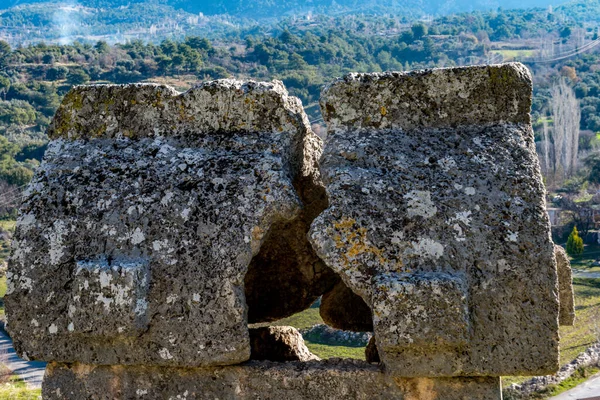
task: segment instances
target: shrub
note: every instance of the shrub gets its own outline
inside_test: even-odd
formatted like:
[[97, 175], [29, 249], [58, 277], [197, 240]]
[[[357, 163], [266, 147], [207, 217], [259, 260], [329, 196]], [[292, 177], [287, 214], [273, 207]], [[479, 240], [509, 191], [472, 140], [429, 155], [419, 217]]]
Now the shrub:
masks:
[[582, 254], [584, 249], [583, 239], [579, 235], [576, 226], [575, 226], [572, 231], [568, 238], [566, 245], [566, 251], [570, 256], [574, 257], [578, 256]]

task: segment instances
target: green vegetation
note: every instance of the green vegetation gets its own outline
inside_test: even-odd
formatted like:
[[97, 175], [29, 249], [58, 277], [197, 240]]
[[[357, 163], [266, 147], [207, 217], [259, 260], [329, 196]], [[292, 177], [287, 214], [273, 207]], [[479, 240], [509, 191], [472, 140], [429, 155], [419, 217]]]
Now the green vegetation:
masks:
[[600, 260], [600, 245], [594, 244], [589, 244], [584, 246], [584, 252], [579, 256], [575, 258], [571, 258], [570, 262], [574, 272], [581, 271], [587, 273], [600, 272], [600, 266], [598, 261]]
[[298, 329], [310, 328], [311, 326], [324, 323], [322, 319], [319, 314], [319, 308], [312, 308], [312, 307], [308, 309], [284, 319], [279, 320], [273, 323], [266, 325], [287, 326], [292, 326]]
[[[365, 360], [365, 347], [332, 346], [323, 344], [315, 343], [305, 339], [305, 342], [310, 351], [322, 359], [337, 357], [342, 358], [351, 358]], [[300, 330], [301, 329], [309, 328], [315, 325], [324, 323], [319, 314], [318, 304], [314, 304], [311, 308], [307, 309], [290, 317], [272, 323], [258, 324], [262, 326], [274, 325], [279, 326], [292, 326]], [[0, 280], [0, 291], [2, 282]]]
[[566, 245], [566, 250], [569, 255], [573, 257], [576, 257], [582, 254], [584, 249], [583, 239], [579, 236], [578, 231], [576, 226], [574, 226], [572, 231], [569, 236]]
[[36, 400], [41, 399], [41, 389], [32, 389], [28, 388], [25, 382], [24, 382], [15, 375], [4, 365], [0, 363], [0, 400]]
[[491, 54], [498, 54], [502, 55], [505, 61], [513, 60], [517, 59], [518, 60], [526, 58], [534, 57], [536, 54], [535, 50], [528, 49], [530, 50], [497, 50], [491, 51]]
[[41, 389], [32, 389], [28, 388], [26, 384], [19, 380], [12, 380], [2, 384], [0, 384], [0, 400], [37, 400], [41, 399]]
[[356, 359], [365, 360], [365, 348], [363, 347], [330, 346], [321, 344], [313, 343], [306, 341], [306, 344], [310, 351], [322, 359], [333, 358], [351, 358]]

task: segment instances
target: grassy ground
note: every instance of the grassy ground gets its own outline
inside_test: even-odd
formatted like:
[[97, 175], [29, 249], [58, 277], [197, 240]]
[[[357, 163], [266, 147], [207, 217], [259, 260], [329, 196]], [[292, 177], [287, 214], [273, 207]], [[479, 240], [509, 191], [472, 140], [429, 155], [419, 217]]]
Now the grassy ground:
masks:
[[[351, 358], [365, 360], [365, 347], [331, 346], [312, 342], [306, 339], [305, 342], [310, 351], [322, 359], [335, 358]], [[308, 309], [284, 319], [264, 325], [291, 326], [300, 329], [308, 328], [314, 325], [324, 323], [319, 313], [318, 305], [314, 305]]]
[[576, 319], [574, 327], [560, 327], [561, 345], [560, 359], [561, 365], [570, 361], [592, 344], [600, 338], [600, 279], [592, 279], [574, 278], [575, 303]]
[[308, 328], [314, 325], [324, 323], [322, 319], [319, 314], [319, 308], [312, 308], [312, 307], [308, 309], [284, 319], [268, 324], [266, 325], [287, 326], [292, 326], [298, 329]]
[[332, 346], [314, 343], [309, 341], [305, 341], [307, 346], [312, 353], [316, 355], [322, 359], [335, 358], [351, 358], [356, 359], [365, 360], [365, 347], [356, 347], [336, 346]]
[[585, 245], [584, 253], [580, 256], [575, 258], [571, 258], [571, 265], [573, 269], [580, 270], [587, 272], [600, 272], [600, 266], [596, 266], [592, 265], [595, 261], [600, 261], [600, 245]]
[[34, 400], [41, 399], [41, 389], [29, 389], [25, 383], [17, 377], [7, 368], [2, 364], [0, 364], [0, 400]]

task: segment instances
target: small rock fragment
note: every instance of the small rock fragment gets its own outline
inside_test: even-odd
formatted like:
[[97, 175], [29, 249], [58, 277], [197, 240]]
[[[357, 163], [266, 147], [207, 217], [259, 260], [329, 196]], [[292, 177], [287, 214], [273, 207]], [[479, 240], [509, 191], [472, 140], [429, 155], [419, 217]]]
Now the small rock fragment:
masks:
[[373, 332], [373, 321], [370, 307], [366, 304], [362, 298], [347, 287], [341, 279], [331, 290], [322, 296], [320, 310], [320, 314], [326, 324], [337, 329], [359, 332]]
[[302, 361], [319, 360], [306, 346], [303, 338], [296, 328], [288, 326], [269, 326], [271, 327], [249, 328], [251, 351], [251, 360], [266, 360], [279, 362], [294, 361]]
[[376, 344], [375, 337], [373, 336], [369, 341], [365, 349], [365, 357], [367, 362], [372, 363], [378, 363], [381, 361], [379, 355]]

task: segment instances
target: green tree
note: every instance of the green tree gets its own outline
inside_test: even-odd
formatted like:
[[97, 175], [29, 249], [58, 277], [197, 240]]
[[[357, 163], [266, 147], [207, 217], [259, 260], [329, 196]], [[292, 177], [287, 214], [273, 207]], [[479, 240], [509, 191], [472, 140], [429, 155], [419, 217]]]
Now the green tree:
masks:
[[417, 23], [413, 25], [411, 29], [415, 39], [419, 39], [427, 35], [428, 31], [427, 27], [425, 24], [421, 23]]
[[2, 67], [8, 65], [8, 61], [9, 57], [11, 54], [11, 48], [7, 41], [0, 40], [0, 67]]
[[55, 60], [54, 54], [48, 53], [43, 56], [42, 61], [45, 64], [54, 64]]
[[190, 36], [192, 37], [186, 37], [185, 39], [185, 43], [193, 49], [204, 51], [209, 51], [213, 50], [213, 47], [211, 43], [208, 39], [195, 36]]
[[70, 71], [67, 77], [67, 82], [72, 85], [79, 85], [87, 83], [90, 79], [89, 75], [84, 71], [81, 69], [75, 69], [71, 71]]
[[98, 41], [94, 46], [94, 47], [98, 53], [105, 54], [103, 53], [107, 53], [110, 51], [110, 47], [106, 41]]
[[566, 26], [560, 30], [560, 37], [564, 39], [569, 38], [572, 33], [572, 31], [570, 27]]
[[584, 249], [583, 239], [580, 237], [576, 226], [575, 225], [568, 238], [566, 245], [566, 250], [569, 255], [573, 257], [576, 257], [582, 254]]

